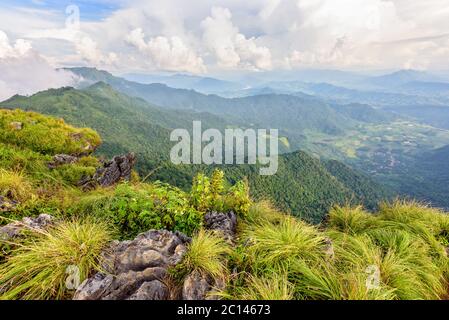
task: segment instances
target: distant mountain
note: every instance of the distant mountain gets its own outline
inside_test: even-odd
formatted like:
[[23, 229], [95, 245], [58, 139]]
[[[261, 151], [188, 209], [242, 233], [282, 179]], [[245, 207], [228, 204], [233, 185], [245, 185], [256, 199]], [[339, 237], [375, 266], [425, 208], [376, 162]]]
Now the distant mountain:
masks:
[[404, 93], [417, 95], [428, 96], [433, 97], [431, 96], [444, 97], [449, 97], [449, 83], [443, 82], [431, 82], [417, 81], [413, 81], [402, 85], [395, 89]]
[[[170, 149], [174, 142], [169, 142], [170, 128], [189, 128], [193, 119], [202, 120], [204, 127], [224, 128], [228, 122], [222, 118], [208, 113], [199, 113], [189, 110], [179, 110], [163, 109], [149, 104], [142, 99], [129, 97], [116, 91], [107, 84], [100, 82], [81, 90], [70, 88], [53, 89], [38, 93], [30, 97], [16, 96], [0, 104], [1, 108], [17, 108], [34, 111], [63, 118], [69, 123], [79, 126], [91, 127], [98, 131], [104, 140], [103, 145], [97, 150], [97, 154], [109, 156], [132, 151], [137, 153], [139, 170], [142, 176], [150, 175], [147, 179], [168, 182], [185, 189], [190, 187], [192, 179], [196, 172], [213, 170], [216, 166], [190, 165], [175, 166], [169, 160]], [[302, 216], [309, 221], [320, 222], [332, 204], [344, 204], [348, 202], [365, 204], [369, 209], [390, 195], [382, 187], [367, 177], [341, 164], [326, 168], [325, 164], [303, 152], [291, 153], [279, 156], [279, 170], [275, 176], [260, 176], [258, 166], [247, 165], [221, 166], [228, 178], [233, 182], [247, 176], [254, 197], [260, 199], [270, 199], [278, 205], [295, 215]], [[255, 101], [254, 109], [261, 102]]]
[[205, 95], [192, 90], [176, 89], [160, 84], [143, 84], [129, 81], [95, 69], [81, 68], [69, 69], [87, 80], [96, 81], [104, 81], [119, 91], [130, 96], [139, 97], [153, 104], [170, 109], [183, 109], [208, 112], [216, 115], [237, 118], [248, 124], [259, 125], [263, 128], [279, 128], [286, 135], [294, 141], [301, 139], [301, 135], [306, 130], [328, 134], [338, 134], [356, 125], [358, 120], [352, 118], [347, 112], [339, 113], [337, 109], [332, 107], [326, 102], [300, 93], [295, 96], [282, 94], [269, 94], [228, 99], [213, 95]]
[[441, 81], [440, 77], [430, 74], [426, 72], [413, 70], [401, 70], [393, 73], [371, 78], [367, 81], [369, 84], [384, 88], [390, 88], [400, 86], [406, 84], [410, 82], [417, 82], [415, 81], [424, 82], [432, 82]]
[[166, 85], [173, 88], [194, 90], [206, 94], [217, 93], [229, 91], [235, 91], [244, 89], [243, 85], [238, 83], [207, 77], [202, 77], [184, 74], [166, 75], [128, 74], [127, 74], [123, 76], [126, 80], [147, 84], [158, 83]]

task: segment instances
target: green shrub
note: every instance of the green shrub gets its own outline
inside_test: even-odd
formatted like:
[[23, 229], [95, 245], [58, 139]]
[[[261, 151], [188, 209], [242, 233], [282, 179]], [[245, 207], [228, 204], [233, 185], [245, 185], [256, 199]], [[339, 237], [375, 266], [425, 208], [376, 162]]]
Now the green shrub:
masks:
[[224, 186], [224, 175], [223, 171], [216, 169], [213, 173], [211, 179], [201, 172], [194, 178], [192, 188], [190, 194], [191, 203], [196, 209], [203, 212], [218, 211], [232, 211], [238, 214], [242, 217], [247, 214], [251, 203], [249, 192], [248, 183], [239, 180], [235, 185], [227, 189]]
[[135, 237], [139, 233], [147, 231], [151, 229], [165, 229], [182, 232], [190, 235], [201, 226], [203, 214], [196, 210], [190, 205], [188, 196], [180, 190], [165, 184], [157, 183], [152, 185], [144, 184], [131, 185], [126, 182], [115, 187], [115, 189], [101, 189], [84, 196], [75, 204], [69, 210], [70, 213], [76, 215], [82, 215], [87, 212], [92, 215], [106, 219], [115, 224], [120, 231], [121, 237], [127, 239]]
[[0, 265], [0, 299], [62, 299], [69, 298], [73, 292], [66, 285], [69, 276], [68, 272], [73, 270], [75, 276], [79, 275], [79, 279], [72, 284], [81, 283], [93, 270], [100, 270], [100, 254], [111, 239], [111, 229], [104, 222], [91, 220], [74, 220], [60, 223], [47, 231], [35, 233], [28, 239], [11, 252], [6, 261]]

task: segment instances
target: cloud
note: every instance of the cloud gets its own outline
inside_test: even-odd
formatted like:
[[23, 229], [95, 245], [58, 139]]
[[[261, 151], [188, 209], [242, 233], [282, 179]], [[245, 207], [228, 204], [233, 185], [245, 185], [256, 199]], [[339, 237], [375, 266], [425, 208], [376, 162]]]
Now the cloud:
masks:
[[248, 69], [263, 70], [268, 70], [272, 68], [271, 57], [270, 50], [266, 47], [258, 46], [254, 37], [247, 39], [232, 22], [232, 15], [229, 9], [218, 7], [213, 7], [211, 11], [211, 15], [201, 22], [201, 26], [204, 32], [203, 39], [207, 48], [213, 52], [217, 61], [218, 65], [227, 68], [232, 68], [243, 67]]
[[[0, 30], [5, 30], [12, 39], [32, 40], [34, 48], [44, 57], [60, 65], [81, 63], [120, 72], [169, 70], [197, 73], [208, 71], [216, 72], [232, 70], [267, 70], [283, 68], [293, 69], [307, 67], [349, 69], [356, 70], [398, 68], [409, 66], [434, 69], [449, 68], [448, 52], [449, 8], [446, 0], [411, 1], [407, 0], [252, 0], [246, 1], [224, 0], [191, 0], [187, 3], [183, 0], [166, 0], [162, 2], [154, 0], [113, 0], [120, 4], [117, 10], [100, 19], [93, 20], [81, 5], [79, 30], [67, 28], [67, 12], [47, 6], [31, 7], [0, 7]], [[99, 0], [103, 5], [107, 1]]]
[[184, 71], [194, 73], [202, 73], [206, 72], [206, 68], [201, 57], [198, 57], [195, 52], [186, 45], [181, 38], [175, 36], [171, 37], [158, 36], [145, 41], [145, 34], [141, 28], [136, 28], [127, 35], [126, 42], [138, 49], [141, 53], [149, 57], [156, 68], [161, 70], [176, 71]]
[[65, 86], [73, 85], [77, 79], [72, 73], [68, 72], [55, 70], [45, 59], [32, 49], [31, 43], [22, 39], [18, 39], [13, 43], [11, 43], [6, 33], [0, 30], [0, 102], [16, 94], [26, 95], [51, 88], [57, 88]]
[[97, 66], [106, 66], [111, 65], [118, 61], [118, 57], [116, 53], [112, 52], [105, 54], [98, 48], [98, 44], [88, 36], [83, 36], [76, 39], [75, 42], [75, 47], [80, 57], [92, 65]]

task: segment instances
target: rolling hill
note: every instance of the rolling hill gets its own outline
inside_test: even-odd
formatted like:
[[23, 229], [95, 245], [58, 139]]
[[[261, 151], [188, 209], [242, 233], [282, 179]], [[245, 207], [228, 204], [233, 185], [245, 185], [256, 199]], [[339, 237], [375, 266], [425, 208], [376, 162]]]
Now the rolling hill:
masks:
[[[17, 108], [34, 111], [63, 118], [66, 122], [77, 126], [90, 127], [98, 131], [104, 140], [103, 145], [98, 148], [97, 154], [109, 157], [118, 153], [133, 151], [138, 155], [138, 169], [143, 177], [151, 173], [149, 180], [161, 180], [188, 189], [191, 185], [192, 178], [197, 172], [214, 170], [214, 166], [191, 165], [175, 166], [169, 160], [169, 152], [173, 143], [169, 141], [170, 128], [190, 128], [192, 120], [202, 120], [206, 127], [224, 128], [227, 124], [236, 125], [214, 115], [185, 110], [169, 110], [150, 105], [142, 99], [129, 97], [114, 90], [111, 86], [101, 82], [84, 89], [64, 88], [50, 90], [38, 93], [30, 97], [16, 96], [0, 104], [2, 108]], [[365, 176], [341, 164], [338, 170], [335, 166], [329, 167], [333, 173], [320, 161], [301, 151], [280, 156], [278, 173], [273, 176], [264, 177], [259, 175], [258, 166], [243, 165], [237, 166], [222, 166], [229, 180], [237, 180], [247, 176], [254, 197], [271, 199], [275, 203], [293, 214], [302, 216], [309, 221], [320, 222], [332, 204], [349, 202], [365, 204], [369, 208], [375, 208], [378, 202], [389, 196], [388, 192]]]

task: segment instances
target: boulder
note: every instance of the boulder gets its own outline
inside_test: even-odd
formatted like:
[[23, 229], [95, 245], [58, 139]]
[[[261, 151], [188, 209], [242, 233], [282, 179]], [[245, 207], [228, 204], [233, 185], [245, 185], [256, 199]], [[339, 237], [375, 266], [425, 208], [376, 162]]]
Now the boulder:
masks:
[[130, 153], [128, 154], [114, 157], [111, 161], [105, 162], [102, 167], [98, 168], [96, 172], [93, 177], [85, 177], [81, 180], [79, 184], [83, 189], [88, 190], [92, 189], [99, 185], [103, 187], [111, 186], [117, 183], [122, 180], [130, 181], [132, 170], [136, 162], [136, 157], [134, 153]]
[[104, 254], [103, 272], [98, 273], [84, 281], [77, 290], [74, 296], [74, 300], [164, 300], [170, 298], [170, 290], [164, 282], [168, 268], [180, 263], [187, 250], [187, 246], [191, 239], [181, 233], [162, 230], [152, 230], [141, 234], [131, 241], [113, 242], [110, 247]]
[[232, 212], [226, 213], [211, 212], [206, 214], [204, 218], [204, 224], [206, 229], [218, 232], [224, 237], [226, 241], [231, 242], [235, 239], [237, 223], [237, 218], [236, 214]]
[[48, 226], [52, 225], [54, 221], [53, 217], [47, 214], [42, 214], [35, 218], [26, 217], [19, 221], [13, 222], [7, 225], [0, 228], [0, 240], [11, 240], [18, 237], [22, 236], [24, 231], [29, 230], [41, 231], [46, 229]]

